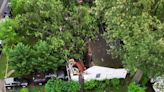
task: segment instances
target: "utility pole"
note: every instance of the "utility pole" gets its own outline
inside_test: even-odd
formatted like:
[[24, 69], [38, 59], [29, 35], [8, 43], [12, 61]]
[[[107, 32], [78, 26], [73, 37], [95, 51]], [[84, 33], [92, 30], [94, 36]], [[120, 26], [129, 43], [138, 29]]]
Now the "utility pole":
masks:
[[80, 88], [80, 92], [84, 92], [84, 77], [80, 72], [79, 78]]

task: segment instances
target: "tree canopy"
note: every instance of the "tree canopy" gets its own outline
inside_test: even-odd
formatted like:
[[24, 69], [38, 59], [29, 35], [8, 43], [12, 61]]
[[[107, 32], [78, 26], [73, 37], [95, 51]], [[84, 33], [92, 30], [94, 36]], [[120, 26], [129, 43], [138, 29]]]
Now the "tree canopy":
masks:
[[[162, 21], [162, 19], [158, 18], [158, 16], [162, 16], [164, 15], [160, 15], [156, 16], [157, 11], [154, 15], [154, 11], [159, 10], [153, 6], [162, 7], [160, 6], [161, 3], [162, 4], [162, 0], [131, 0], [124, 0], [120, 1], [116, 0], [96, 0], [96, 5], [97, 15], [102, 16], [104, 21], [106, 25], [106, 31], [104, 34], [106, 41], [110, 47], [109, 52], [110, 53], [115, 57], [120, 58], [122, 61], [124, 66], [132, 72], [134, 72], [138, 69], [139, 69], [143, 70], [145, 74], [146, 74], [150, 77], [160, 75], [164, 73], [162, 69], [163, 69], [164, 65], [163, 59], [164, 57], [164, 38], [163, 40], [164, 34], [164, 25]], [[103, 15], [103, 10], [107, 11]], [[106, 1], [108, 4], [110, 5], [106, 5]], [[158, 2], [160, 2], [160, 4], [159, 5]]]
[[[8, 56], [9, 64], [12, 68], [16, 70], [19, 74], [30, 73], [36, 71], [47, 71], [50, 69], [54, 70], [61, 66], [66, 65], [63, 63], [69, 59], [67, 58], [72, 58], [83, 59], [84, 55], [86, 51], [86, 44], [87, 40], [95, 38], [97, 33], [98, 33], [98, 29], [95, 16], [88, 5], [82, 6], [77, 3], [77, 1], [73, 1], [68, 7], [65, 3], [65, 0], [51, 0], [47, 1], [43, 0], [11, 0], [11, 11], [13, 15], [11, 19], [6, 19], [0, 26], [4, 26], [0, 30], [0, 38], [6, 42], [4, 46], [8, 46], [6, 51]], [[6, 35], [8, 31], [11, 35]], [[30, 67], [30, 65], [34, 67]]]
[[[64, 65], [64, 62], [68, 60], [68, 58], [75, 58], [82, 59], [86, 51], [86, 44], [89, 39], [95, 39], [99, 29], [99, 24], [102, 23], [105, 30], [103, 35], [107, 43], [110, 47], [109, 52], [113, 57], [118, 58], [122, 61], [123, 65], [132, 73], [140, 69], [149, 77], [157, 76], [164, 73], [163, 69], [164, 65], [163, 59], [164, 57], [164, 15], [164, 0], [95, 0], [95, 3], [92, 2], [91, 5], [87, 3], [81, 3], [79, 4], [77, 0], [48, 0], [50, 1], [42, 0], [11, 0], [12, 19], [6, 18], [5, 21], [0, 23], [0, 38], [4, 41], [8, 57], [9, 65], [13, 67], [18, 73], [23, 74], [23, 71], [28, 73], [36, 71], [46, 71], [50, 69], [56, 69], [59, 67]], [[30, 67], [29, 65], [36, 66], [34, 67]], [[26, 71], [27, 68], [30, 68], [30, 69]]]
[[9, 60], [9, 65], [11, 65], [14, 70], [19, 74], [23, 75], [27, 75], [33, 72], [40, 71], [44, 72], [50, 70], [56, 70], [56, 69], [64, 64], [65, 60], [63, 57], [65, 57], [65, 50], [61, 49], [61, 47], [65, 45], [64, 44], [61, 40], [57, 40], [56, 38], [55, 44], [51, 45], [48, 45], [52, 43], [48, 43], [45, 41], [41, 41], [37, 42], [34, 46], [25, 45], [22, 43], [18, 43], [13, 49], [9, 49], [8, 53], [7, 53]]

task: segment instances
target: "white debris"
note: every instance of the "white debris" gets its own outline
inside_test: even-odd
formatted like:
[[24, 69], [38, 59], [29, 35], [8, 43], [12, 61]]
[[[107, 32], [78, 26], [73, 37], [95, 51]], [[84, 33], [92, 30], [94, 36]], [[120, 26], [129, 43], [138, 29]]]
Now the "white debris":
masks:
[[154, 83], [153, 86], [154, 91], [157, 92], [164, 92], [164, 76], [162, 77], [163, 76], [159, 77], [153, 78], [152, 77], [151, 82]]
[[[103, 80], [107, 79], [120, 78], [126, 78], [127, 72], [127, 70], [122, 68], [123, 69], [118, 69], [105, 67], [97, 66], [93, 66], [84, 71], [83, 76], [85, 81], [94, 80]], [[78, 79], [78, 75], [69, 74], [71, 75], [71, 79], [77, 81], [78, 81], [79, 77]]]

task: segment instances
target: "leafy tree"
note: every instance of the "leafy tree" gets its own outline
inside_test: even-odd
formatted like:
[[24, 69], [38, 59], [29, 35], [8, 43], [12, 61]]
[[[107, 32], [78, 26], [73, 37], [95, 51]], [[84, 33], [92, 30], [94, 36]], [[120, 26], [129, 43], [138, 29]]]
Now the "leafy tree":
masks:
[[128, 88], [128, 92], [145, 92], [145, 88], [141, 87], [137, 84], [134, 82], [133, 82], [129, 84]]
[[49, 0], [48, 2], [43, 0], [27, 0], [25, 3], [27, 4], [23, 6], [22, 9], [24, 9], [25, 13], [23, 13], [20, 15], [16, 16], [16, 18], [18, 22], [19, 26], [15, 29], [19, 31], [18, 32], [19, 36], [23, 36], [24, 37], [28, 40], [32, 40], [28, 38], [39, 39], [44, 39], [48, 36], [57, 34], [60, 30], [59, 30], [62, 25], [63, 22], [64, 24], [63, 8], [62, 3], [58, 0]]
[[154, 9], [154, 12], [157, 17], [157, 18], [163, 22], [164, 22], [164, 16], [163, 18], [164, 14], [164, 10], [163, 12], [164, 8], [164, 0], [158, 0], [157, 4], [156, 5], [156, 9]]
[[[27, 67], [31, 69], [26, 73], [28, 73], [36, 71], [46, 71], [50, 69], [54, 70], [61, 66], [63, 66], [65, 61], [69, 59], [68, 58], [72, 57], [82, 59], [86, 50], [85, 48], [87, 39], [93, 39], [95, 38], [98, 31], [96, 20], [94, 14], [91, 10], [91, 8], [86, 5], [87, 6], [82, 6], [77, 4], [77, 1], [73, 1], [57, 0], [51, 0], [47, 1], [43, 0], [12, 0], [11, 3], [12, 12], [13, 16], [13, 21], [17, 23], [14, 27], [12, 23], [11, 29], [13, 29], [15, 33], [15, 35], [19, 37], [20, 39], [21, 40], [17, 40], [14, 36], [13, 39], [19, 42], [13, 44], [12, 43], [13, 47], [9, 53], [9, 61], [12, 63], [8, 65], [14, 66], [12, 67], [19, 73], [24, 75], [23, 71], [21, 70], [26, 71], [24, 69], [20, 70], [18, 70], [25, 67], [20, 65], [20, 67], [13, 65], [16, 64], [20, 64], [25, 63], [25, 65], [28, 61]], [[28, 47], [29, 49], [29, 54], [31, 58], [22, 58], [24, 57], [18, 58], [12, 53], [15, 53], [20, 52], [18, 48], [20, 43], [21, 45], [22, 43], [22, 47]], [[16, 63], [17, 59], [20, 59], [21, 62], [17, 62]], [[32, 66], [34, 67], [28, 67], [28, 64]], [[69, 2], [68, 6], [66, 5], [67, 3], [65, 2]], [[21, 58], [23, 60], [25, 61], [21, 61]], [[7, 36], [6, 38], [3, 39], [7, 39]], [[26, 52], [23, 53], [27, 53], [27, 50]], [[9, 27], [8, 24], [7, 27]], [[4, 33], [2, 36], [3, 37]], [[22, 53], [17, 53], [20, 54]]]
[[[11, 0], [11, 5], [12, 11], [12, 15], [16, 16], [17, 14], [21, 14], [25, 12], [23, 8], [24, 4], [25, 6], [26, 1], [22, 0]], [[30, 0], [28, 0], [28, 1], [29, 1]]]
[[65, 10], [67, 11], [66, 14], [67, 14], [66, 19], [66, 23], [68, 24], [64, 25], [64, 30], [69, 31], [74, 35], [79, 37], [85, 40], [91, 39], [95, 38], [97, 33], [98, 33], [97, 21], [94, 15], [93, 11], [90, 7], [86, 6], [72, 6], [69, 10]]
[[8, 54], [9, 64], [18, 74], [23, 75], [27, 75], [33, 72], [39, 71], [44, 72], [50, 70], [55, 70], [59, 67], [63, 66], [64, 62], [65, 62], [65, 58], [63, 58], [65, 54], [65, 51], [60, 48], [64, 45], [61, 40], [56, 39], [55, 44], [54, 43], [52, 48], [51, 46], [53, 45], [49, 45], [47, 42], [43, 41], [40, 41], [32, 47], [25, 45], [21, 43], [18, 44], [15, 48], [11, 49], [8, 50]]
[[[163, 60], [164, 56], [163, 52], [164, 52], [162, 44], [163, 44], [163, 39], [164, 35], [162, 31], [163, 31], [163, 27], [164, 27], [161, 21], [156, 18], [156, 16], [153, 16], [151, 12], [152, 5], [156, 4], [154, 0], [146, 1], [148, 0], [142, 0], [136, 1], [132, 0], [114, 1], [114, 0], [110, 2], [112, 4], [108, 5], [111, 7], [104, 6], [106, 11], [106, 13], [101, 17], [103, 17], [106, 24], [106, 31], [104, 35], [106, 41], [110, 47], [109, 51], [113, 56], [121, 59], [124, 66], [132, 72], [134, 72], [138, 69], [139, 69], [143, 70], [146, 75], [150, 77], [160, 75], [164, 73], [162, 69], [163, 69], [164, 65]], [[101, 1], [97, 0], [96, 2], [101, 2], [97, 4], [97, 9], [101, 6], [105, 5], [102, 1], [107, 2], [106, 0]], [[97, 10], [97, 13], [102, 12], [102, 10]], [[144, 6], [144, 8], [141, 7]]]
[[63, 46], [64, 44], [59, 42], [61, 42], [61, 41], [57, 39], [56, 39], [55, 43], [56, 45], [52, 47], [49, 46], [52, 46], [48, 44], [48, 43], [44, 41], [40, 41], [33, 47], [33, 51], [34, 57], [33, 55], [32, 61], [35, 61], [31, 64], [35, 67], [34, 68], [33, 70], [41, 71], [56, 70], [56, 69], [64, 64], [65, 60], [62, 56], [63, 53], [64, 55], [63, 49], [62, 51], [60, 46]]
[[25, 45], [21, 43], [20, 43], [13, 49], [9, 49], [7, 55], [9, 59], [9, 65], [13, 67], [12, 68], [19, 74], [26, 75], [26, 74], [30, 74], [33, 70], [33, 66], [30, 64], [33, 62], [32, 59], [33, 56], [32, 51], [30, 47]]
[[0, 39], [4, 41], [2, 42], [7, 46], [11, 46], [13, 44], [17, 43], [19, 39], [16, 33], [13, 28], [15, 27], [13, 26], [17, 24], [16, 23], [15, 21], [10, 19], [7, 17], [5, 19], [0, 22]]
[[65, 56], [70, 57], [83, 58], [84, 54], [86, 50], [85, 48], [86, 46], [85, 41], [79, 37], [74, 36], [69, 32], [64, 32], [60, 34], [59, 37], [60, 38], [64, 41], [65, 45], [64, 44], [64, 49], [67, 53], [66, 52], [67, 55]]
[[78, 82], [72, 81], [66, 81], [68, 82], [58, 79], [51, 79], [53, 80], [49, 80], [45, 86], [45, 88], [46, 92], [79, 92], [80, 90], [80, 86]]

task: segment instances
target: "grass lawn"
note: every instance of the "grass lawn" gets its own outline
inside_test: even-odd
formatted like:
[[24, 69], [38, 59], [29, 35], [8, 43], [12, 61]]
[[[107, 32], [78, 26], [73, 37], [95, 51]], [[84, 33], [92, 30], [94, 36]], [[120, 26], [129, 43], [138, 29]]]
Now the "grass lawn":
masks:
[[5, 74], [6, 65], [7, 61], [5, 56], [3, 54], [0, 58], [0, 79], [4, 78]]
[[[30, 92], [45, 92], [44, 86], [36, 86], [32, 87], [28, 87], [29, 91]], [[21, 88], [17, 88], [19, 89], [13, 89], [6, 91], [9, 92], [20, 92]]]

